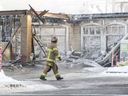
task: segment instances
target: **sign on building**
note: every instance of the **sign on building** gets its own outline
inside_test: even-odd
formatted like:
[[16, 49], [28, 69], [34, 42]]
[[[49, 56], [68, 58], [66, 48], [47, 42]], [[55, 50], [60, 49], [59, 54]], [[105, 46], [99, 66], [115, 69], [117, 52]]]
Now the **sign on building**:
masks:
[[125, 58], [125, 61], [128, 61], [128, 40], [122, 40], [120, 46], [120, 61], [123, 61], [123, 58]]

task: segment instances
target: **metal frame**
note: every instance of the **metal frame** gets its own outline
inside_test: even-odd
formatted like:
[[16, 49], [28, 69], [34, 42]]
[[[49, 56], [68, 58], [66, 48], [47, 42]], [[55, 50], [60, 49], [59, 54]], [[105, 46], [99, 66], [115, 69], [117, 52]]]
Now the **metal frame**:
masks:
[[96, 23], [87, 23], [89, 24], [85, 24], [81, 26], [81, 52], [83, 52], [83, 36], [84, 36], [83, 32], [83, 28], [87, 26], [89, 26], [89, 27], [93, 25], [101, 27], [99, 26], [102, 26]]
[[[125, 36], [127, 34], [127, 25], [123, 23], [117, 22], [115, 21], [111, 23], [106, 25], [106, 38], [107, 38], [107, 36], [120, 36], [121, 35], [123, 39], [123, 36]], [[107, 28], [108, 26], [112, 26], [115, 25], [115, 24], [119, 26], [123, 26], [124, 27], [124, 34], [120, 34], [118, 33], [118, 34], [112, 34], [112, 33], [111, 34], [107, 34]], [[113, 31], [111, 27], [111, 32]], [[106, 43], [108, 43], [108, 41], [106, 40]], [[106, 48], [106, 52], [108, 48]], [[108, 47], [108, 46], [105, 46]], [[119, 31], [119, 30], [118, 30]], [[107, 44], [106, 44], [107, 45]]]
[[[84, 33], [82, 39], [85, 37], [89, 38], [89, 39], [89, 43], [91, 40], [90, 39], [93, 38], [98, 37], [97, 41], [98, 40], [100, 40], [100, 46], [99, 49], [100, 47], [100, 52], [101, 50], [101, 31], [100, 29], [100, 34], [96, 34], [96, 28], [101, 28], [98, 26], [86, 26], [82, 28], [88, 28], [88, 33], [89, 31], [90, 33], [89, 28], [93, 28], [94, 30], [94, 34], [92, 36], [89, 32], [86, 36]], [[93, 52], [94, 49], [95, 48], [96, 48], [97, 45], [99, 45], [99, 44], [95, 44], [94, 43], [94, 48], [93, 47], [91, 47], [93, 45], [90, 44], [88, 45], [86, 45], [90, 48], [88, 49], [92, 48], [89, 52], [89, 53], [87, 53], [86, 56], [89, 55], [89, 54], [91, 51], [92, 50]], [[83, 45], [84, 40], [82, 43]], [[83, 48], [82, 47], [82, 49], [83, 49]]]
[[86, 21], [90, 20], [88, 21], [93, 20], [106, 19], [120, 18], [126, 18], [127, 20], [128, 16], [128, 12], [124, 12], [120, 13], [109, 13], [95, 14], [74, 14], [70, 16], [70, 22], [76, 23], [77, 22]]

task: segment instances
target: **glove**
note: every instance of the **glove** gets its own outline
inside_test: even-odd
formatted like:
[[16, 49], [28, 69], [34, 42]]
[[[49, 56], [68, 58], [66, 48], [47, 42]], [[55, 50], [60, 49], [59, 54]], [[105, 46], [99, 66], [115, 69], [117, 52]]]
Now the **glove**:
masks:
[[61, 62], [62, 58], [61, 57], [58, 58]]

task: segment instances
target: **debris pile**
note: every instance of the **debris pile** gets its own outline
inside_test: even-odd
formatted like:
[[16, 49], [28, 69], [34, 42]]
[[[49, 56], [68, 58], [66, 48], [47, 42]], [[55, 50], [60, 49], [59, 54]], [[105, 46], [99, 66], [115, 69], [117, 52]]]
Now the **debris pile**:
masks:
[[81, 55], [77, 56], [73, 55], [75, 54], [75, 50], [71, 52], [70, 50], [67, 54], [67, 56], [63, 56], [62, 58], [64, 63], [65, 63], [70, 66], [69, 67], [70, 69], [73, 65], [77, 65], [82, 64], [86, 66], [84, 67], [102, 67], [102, 66], [95, 62], [95, 61], [87, 59], [82, 58]]

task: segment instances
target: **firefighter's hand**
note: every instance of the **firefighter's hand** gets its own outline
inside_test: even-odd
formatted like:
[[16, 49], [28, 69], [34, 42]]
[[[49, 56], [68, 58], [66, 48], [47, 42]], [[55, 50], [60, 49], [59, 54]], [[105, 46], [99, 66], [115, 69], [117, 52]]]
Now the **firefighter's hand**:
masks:
[[58, 58], [61, 62], [62, 58], [61, 57]]

